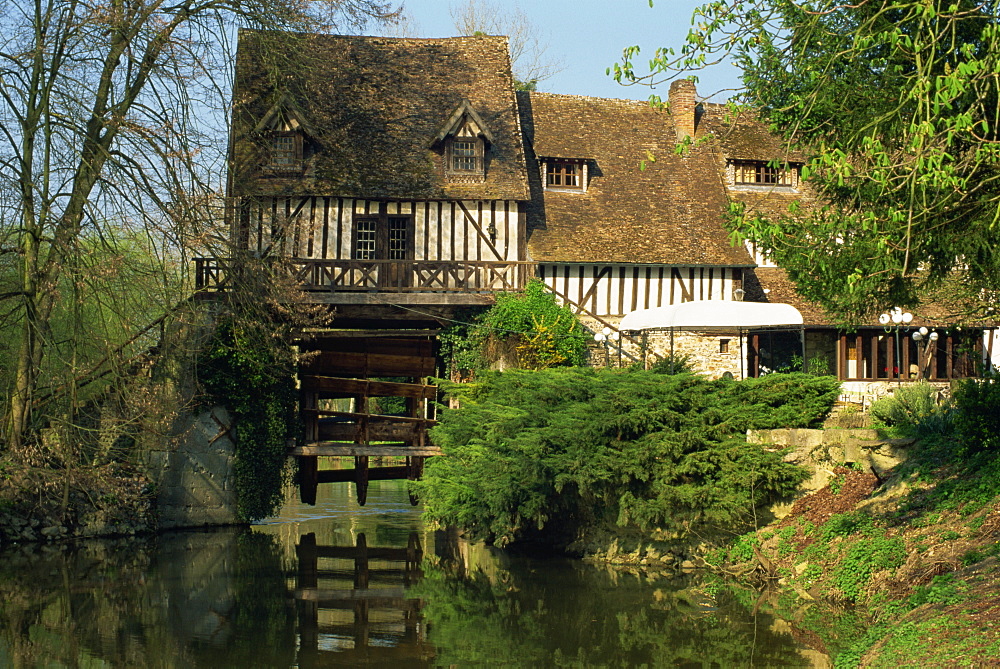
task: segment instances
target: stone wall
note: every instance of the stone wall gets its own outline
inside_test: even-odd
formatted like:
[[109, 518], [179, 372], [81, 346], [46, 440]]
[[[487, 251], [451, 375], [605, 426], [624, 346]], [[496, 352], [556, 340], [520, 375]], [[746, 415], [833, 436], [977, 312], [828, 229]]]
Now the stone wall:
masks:
[[175, 321], [165, 334], [160, 353], [150, 379], [151, 392], [155, 394], [157, 409], [144, 427], [137, 454], [141, 466], [152, 482], [157, 493], [157, 507], [161, 529], [238, 523], [232, 474], [235, 449], [231, 434], [232, 422], [225, 408], [200, 406], [197, 381], [197, 357], [214, 330], [215, 315], [209, 307], [204, 310], [190, 310]]
[[233, 471], [235, 445], [230, 432], [232, 424], [229, 414], [223, 407], [213, 407], [196, 413], [184, 412], [175, 423], [177, 431], [172, 437], [150, 447], [143, 454], [144, 468], [157, 490], [157, 507], [160, 529], [212, 525], [225, 525], [237, 523], [235, 490], [233, 483]]
[[[609, 346], [606, 356], [604, 346], [596, 343], [591, 350], [590, 363], [596, 367], [604, 367], [606, 359], [611, 366], [618, 366], [620, 357], [622, 365], [627, 366], [635, 360], [642, 360], [643, 354], [641, 343], [645, 337], [646, 360], [651, 364], [670, 355], [673, 347], [674, 356], [690, 356], [696, 371], [713, 379], [721, 377], [728, 372], [738, 379], [743, 378], [746, 373], [745, 365], [741, 366], [741, 339], [733, 334], [716, 334], [674, 331], [672, 348], [671, 344], [671, 333], [667, 331], [652, 331], [634, 337], [635, 342], [623, 340], [623, 349], [627, 354], [619, 356], [616, 343]], [[603, 325], [591, 319], [580, 318], [584, 325], [592, 331], [599, 332]]]
[[[825, 487], [836, 475], [834, 469], [839, 466], [853, 466], [872, 471], [877, 475], [905, 461], [908, 456], [908, 447], [914, 443], [914, 439], [881, 439], [875, 429], [863, 428], [859, 429], [794, 429], [750, 430], [747, 435], [748, 442], [779, 447], [791, 447], [790, 451], [785, 455], [785, 461], [806, 467], [811, 473], [810, 478], [802, 483], [796, 497], [811, 493]], [[792, 502], [774, 505], [770, 510], [775, 517], [781, 519], [790, 511]]]

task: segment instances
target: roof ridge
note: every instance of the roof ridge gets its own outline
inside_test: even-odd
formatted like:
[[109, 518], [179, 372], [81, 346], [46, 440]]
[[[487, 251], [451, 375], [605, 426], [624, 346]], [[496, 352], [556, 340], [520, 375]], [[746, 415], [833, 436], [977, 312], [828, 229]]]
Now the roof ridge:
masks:
[[531, 91], [530, 94], [532, 97], [539, 96], [569, 99], [575, 99], [583, 101], [594, 101], [616, 103], [631, 106], [641, 106], [651, 109], [655, 109], [648, 100], [637, 100], [618, 98], [610, 98], [595, 96], [588, 96], [571, 94]]

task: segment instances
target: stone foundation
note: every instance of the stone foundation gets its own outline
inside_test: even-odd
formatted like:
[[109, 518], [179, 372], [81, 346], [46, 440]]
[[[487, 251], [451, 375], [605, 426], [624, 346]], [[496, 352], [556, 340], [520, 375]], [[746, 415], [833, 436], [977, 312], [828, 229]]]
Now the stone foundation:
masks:
[[233, 482], [233, 470], [235, 445], [230, 433], [232, 423], [226, 410], [220, 406], [194, 414], [187, 414], [178, 420], [179, 434], [158, 448], [154, 447], [146, 451], [144, 465], [158, 492], [157, 505], [160, 529], [213, 525], [225, 525], [237, 523], [236, 498]]

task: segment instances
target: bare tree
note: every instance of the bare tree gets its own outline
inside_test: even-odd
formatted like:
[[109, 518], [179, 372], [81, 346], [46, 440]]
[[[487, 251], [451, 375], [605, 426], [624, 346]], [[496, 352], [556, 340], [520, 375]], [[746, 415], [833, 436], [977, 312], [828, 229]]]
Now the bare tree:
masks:
[[537, 28], [519, 6], [487, 0], [469, 0], [464, 4], [451, 6], [451, 15], [457, 31], [464, 35], [486, 34], [491, 35], [506, 35], [509, 40], [511, 60], [516, 87], [520, 90], [535, 90], [538, 83], [565, 69], [562, 61], [551, 57], [548, 53], [548, 45], [542, 41]]
[[[0, 290], [0, 326], [9, 349], [3, 371], [8, 397], [3, 426], [7, 444], [17, 453], [44, 422], [36, 409], [39, 399], [65, 379], [78, 379], [80, 346], [60, 347], [63, 339], [101, 338], [76, 318], [72, 327], [59, 329], [58, 318], [70, 318], [120, 290], [135, 288], [135, 283], [115, 289], [99, 278], [114, 267], [92, 263], [96, 251], [146, 238], [159, 261], [153, 268], [167, 284], [188, 243], [217, 226], [225, 160], [225, 126], [228, 114], [233, 35], [237, 27], [291, 30], [357, 29], [369, 20], [393, 16], [392, 6], [382, 0], [83, 0], [0, 0], [0, 191], [17, 193], [17, 199], [0, 198], [0, 266], [6, 286]], [[129, 312], [126, 299], [114, 309], [97, 309], [101, 314]], [[140, 329], [140, 323], [118, 318], [123, 327]], [[156, 300], [148, 295], [139, 300], [147, 307]], [[122, 342], [132, 340], [132, 333], [121, 333]], [[167, 301], [172, 293], [167, 289], [158, 299]]]

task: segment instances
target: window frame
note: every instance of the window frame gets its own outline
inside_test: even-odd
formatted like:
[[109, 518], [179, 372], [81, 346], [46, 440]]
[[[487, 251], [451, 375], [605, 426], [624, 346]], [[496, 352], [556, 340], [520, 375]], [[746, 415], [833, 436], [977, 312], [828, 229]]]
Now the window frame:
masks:
[[[445, 171], [446, 175], [458, 177], [485, 177], [485, 141], [479, 136], [453, 136], [446, 142], [445, 161]], [[455, 153], [459, 143], [472, 145], [472, 155]], [[456, 161], [461, 160], [467, 161], [471, 159], [472, 168], [456, 167]]]
[[[800, 164], [788, 162], [783, 163], [783, 167], [775, 167], [771, 164], [775, 161], [741, 160], [730, 159], [729, 163], [732, 181], [735, 186], [754, 187], [783, 188], [794, 189], [798, 187], [800, 179], [799, 172]], [[747, 175], [752, 175], [752, 180], [747, 179]]]
[[[301, 131], [274, 131], [268, 134], [267, 161], [264, 167], [267, 172], [276, 175], [299, 175], [303, 172], [304, 152], [304, 139]], [[287, 138], [291, 139], [291, 151], [282, 150], [279, 155], [278, 145], [279, 141]]]
[[[352, 221], [350, 255], [351, 260], [368, 261], [390, 260], [399, 262], [412, 261], [416, 255], [414, 214], [391, 214], [381, 212], [366, 214], [355, 214]], [[404, 242], [402, 249], [392, 249], [394, 241], [392, 231], [394, 223], [397, 230], [402, 230]], [[363, 241], [370, 244], [370, 249], [366, 249], [364, 258], [358, 244]], [[371, 229], [360, 230], [360, 226], [366, 222], [373, 224]], [[403, 257], [392, 257], [394, 253]], [[361, 232], [367, 235], [363, 240]]]
[[[589, 177], [588, 161], [584, 159], [554, 158], [545, 158], [540, 161], [541, 165], [541, 178], [544, 190], [549, 191], [586, 193]], [[572, 176], [576, 183], [571, 185], [564, 183], [552, 183], [556, 179], [566, 180], [568, 168], [572, 170]]]

